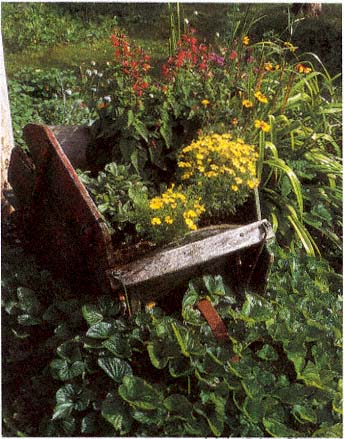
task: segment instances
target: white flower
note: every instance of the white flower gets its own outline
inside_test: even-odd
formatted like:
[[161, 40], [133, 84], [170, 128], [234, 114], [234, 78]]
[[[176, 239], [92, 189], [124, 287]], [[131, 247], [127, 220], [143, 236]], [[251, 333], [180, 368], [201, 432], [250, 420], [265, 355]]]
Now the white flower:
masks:
[[96, 92], [98, 90], [94, 87], [92, 87], [91, 90], [92, 92]]
[[92, 66], [95, 66], [96, 64], [95, 60], [94, 62], [93, 60], [91, 63]]
[[98, 77], [101, 78], [103, 77], [103, 73], [99, 72], [101, 73], [98, 73]]
[[198, 11], [196, 9], [194, 12], [194, 15], [198, 16]]
[[150, 98], [154, 98], [154, 96], [151, 92], [149, 95]]
[[71, 89], [67, 89], [66, 91], [65, 89], [65, 94], [69, 96], [73, 95], [72, 94], [72, 90]]
[[105, 65], [110, 66], [110, 62], [109, 61], [105, 63], [107, 64]]
[[184, 21], [187, 26], [189, 24], [189, 20], [186, 18], [185, 17]]
[[111, 96], [104, 96], [104, 98], [103, 98], [105, 102], [106, 102], [110, 103], [111, 101]]
[[89, 69], [87, 69], [85, 73], [87, 74], [85, 75], [92, 76], [92, 71]]
[[98, 73], [98, 72], [95, 68], [93, 71], [94, 76], [95, 75], [99, 74]]
[[215, 34], [218, 39], [220, 37], [220, 33], [219, 32], [215, 32], [217, 33]]

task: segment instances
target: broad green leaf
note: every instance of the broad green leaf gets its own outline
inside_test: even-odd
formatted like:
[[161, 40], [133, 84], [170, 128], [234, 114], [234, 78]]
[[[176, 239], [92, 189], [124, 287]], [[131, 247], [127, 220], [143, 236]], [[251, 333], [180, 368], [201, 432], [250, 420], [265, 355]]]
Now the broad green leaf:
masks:
[[343, 425], [342, 423], [338, 423], [333, 425], [323, 427], [317, 430], [313, 433], [312, 437], [329, 438], [344, 438]]
[[124, 336], [122, 335], [124, 334], [114, 334], [102, 343], [102, 347], [103, 346], [116, 356], [118, 357], [125, 358], [129, 358], [131, 355], [131, 351], [128, 338]]
[[147, 349], [152, 365], [158, 369], [162, 369], [166, 367], [169, 359], [174, 357], [169, 357], [166, 353], [164, 347], [165, 349], [165, 341], [161, 342], [160, 343], [157, 339], [156, 341], [148, 343], [147, 348]]
[[270, 435], [274, 437], [298, 437], [303, 436], [300, 434], [296, 431], [288, 427], [284, 424], [272, 418], [263, 418], [263, 424], [265, 428]]
[[317, 422], [317, 417], [316, 413], [311, 407], [303, 406], [299, 404], [295, 404], [293, 407], [292, 412], [295, 418], [301, 423], [309, 422], [313, 424]]
[[85, 364], [81, 361], [70, 362], [66, 360], [60, 359], [54, 359], [50, 364], [51, 371], [53, 376], [58, 379], [65, 381], [70, 380], [82, 374], [85, 370]]
[[91, 304], [87, 304], [82, 307], [82, 313], [84, 318], [90, 326], [92, 326], [102, 321], [103, 320], [103, 316], [99, 311], [98, 307], [95, 305]]
[[305, 383], [308, 386], [312, 386], [320, 389], [324, 389], [324, 385], [319, 374], [319, 372], [314, 363], [310, 361], [308, 361], [305, 367], [299, 375], [298, 373], [298, 379], [302, 379]]
[[81, 432], [82, 434], [91, 435], [96, 433], [97, 424], [96, 419], [97, 419], [97, 415], [95, 412], [91, 412], [82, 418], [81, 425]]
[[277, 353], [271, 345], [267, 344], [266, 344], [257, 352], [257, 356], [262, 359], [268, 361], [274, 361], [278, 359], [278, 355]]
[[28, 288], [24, 287], [19, 287], [17, 290], [17, 294], [19, 301], [18, 307], [23, 311], [30, 315], [39, 313], [41, 305], [34, 291]]
[[163, 400], [163, 396], [161, 392], [157, 390], [151, 385], [141, 378], [134, 376], [125, 376], [123, 379], [123, 384], [121, 384], [118, 391], [120, 396], [131, 405], [138, 408], [148, 410], [154, 410], [159, 408], [162, 404]]
[[205, 417], [207, 421], [212, 433], [217, 437], [221, 436], [224, 428], [225, 408], [226, 400], [220, 397], [214, 393], [204, 394], [204, 397], [202, 403], [197, 402], [194, 406], [195, 411]]
[[129, 433], [132, 423], [132, 419], [130, 411], [128, 407], [118, 396], [111, 393], [109, 393], [106, 397], [102, 404], [102, 408], [101, 413], [103, 417], [107, 421], [113, 426], [115, 430], [119, 432], [123, 435]]
[[189, 359], [183, 356], [182, 356], [178, 358], [175, 358], [169, 361], [169, 372], [172, 377], [176, 378], [185, 376], [189, 375], [193, 372], [194, 368], [194, 367], [190, 365]]
[[131, 367], [129, 363], [121, 359], [113, 357], [102, 357], [98, 359], [98, 364], [107, 374], [111, 378], [116, 382], [121, 383], [124, 377], [128, 375], [132, 375], [132, 371]]
[[80, 361], [82, 360], [82, 356], [80, 350], [79, 343], [70, 340], [64, 343], [57, 348], [57, 353], [62, 359], [73, 362], [76, 361]]
[[74, 406], [73, 402], [64, 402], [66, 403], [62, 403], [58, 404], [55, 406], [53, 414], [52, 419], [53, 420], [61, 419], [69, 417], [73, 410], [73, 406]]
[[246, 299], [242, 307], [241, 316], [246, 316], [248, 321], [257, 322], [263, 322], [273, 317], [275, 313], [273, 308], [270, 302], [260, 296], [256, 296], [248, 293], [246, 295]]
[[132, 416], [136, 421], [141, 423], [141, 424], [158, 426], [163, 425], [164, 422], [166, 417], [166, 411], [162, 406], [162, 408], [155, 410], [157, 411], [151, 411], [153, 410], [146, 411], [140, 410], [136, 408], [133, 409]]
[[116, 330], [113, 324], [112, 323], [104, 322], [99, 322], [90, 327], [87, 332], [86, 335], [91, 338], [100, 339], [106, 339], [115, 334]]
[[164, 405], [168, 411], [182, 419], [189, 419], [190, 415], [192, 411], [192, 405], [184, 395], [177, 394], [173, 394], [164, 400]]

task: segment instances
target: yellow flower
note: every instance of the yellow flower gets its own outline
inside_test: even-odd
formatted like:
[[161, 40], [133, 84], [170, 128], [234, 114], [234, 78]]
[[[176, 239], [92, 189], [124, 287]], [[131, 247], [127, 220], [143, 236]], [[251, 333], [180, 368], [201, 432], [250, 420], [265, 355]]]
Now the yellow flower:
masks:
[[271, 62], [268, 62], [264, 64], [264, 69], [267, 71], [271, 71], [273, 70], [273, 66]]
[[247, 46], [248, 44], [249, 46], [250, 40], [248, 36], [244, 36], [242, 40], [242, 43]]
[[231, 185], [231, 189], [235, 192], [237, 192], [239, 188], [238, 187], [237, 185]]
[[168, 216], [165, 217], [165, 221], [167, 224], [171, 224], [173, 223], [173, 219], [172, 217], [168, 215]]
[[271, 128], [271, 126], [267, 123], [262, 120], [255, 120], [254, 124], [255, 128], [258, 128], [265, 132], [269, 132]]
[[294, 53], [294, 52], [299, 48], [295, 46], [291, 43], [289, 42], [284, 42], [284, 46], [290, 50], [290, 52]]
[[161, 223], [161, 219], [157, 217], [153, 217], [155, 218], [152, 218], [151, 223], [153, 225], [160, 225]]
[[260, 102], [265, 104], [268, 103], [268, 100], [266, 96], [259, 91], [256, 91], [254, 95], [257, 99]]
[[242, 102], [242, 105], [246, 108], [250, 108], [254, 105], [253, 104], [250, 100], [246, 99], [245, 98]]
[[231, 125], [235, 126], [238, 125], [238, 120], [235, 116], [231, 121]]
[[257, 182], [253, 180], [249, 180], [248, 179], [247, 184], [250, 189], [254, 189], [256, 187], [257, 183]]
[[147, 303], [145, 304], [147, 305], [145, 305], [148, 310], [152, 309], [156, 306], [156, 302], [152, 301]]
[[189, 218], [185, 218], [185, 223], [191, 231], [192, 230], [197, 230], [197, 227], [193, 221]]
[[207, 99], [203, 99], [201, 102], [201, 104], [205, 107], [207, 107], [210, 103]]
[[156, 210], [161, 209], [163, 206], [163, 202], [161, 198], [156, 197], [151, 200], [149, 206], [151, 209]]
[[298, 73], [302, 73], [300, 74], [304, 73], [307, 74], [311, 72], [312, 70], [311, 68], [304, 65], [300, 63], [296, 65], [296, 71], [297, 69]]

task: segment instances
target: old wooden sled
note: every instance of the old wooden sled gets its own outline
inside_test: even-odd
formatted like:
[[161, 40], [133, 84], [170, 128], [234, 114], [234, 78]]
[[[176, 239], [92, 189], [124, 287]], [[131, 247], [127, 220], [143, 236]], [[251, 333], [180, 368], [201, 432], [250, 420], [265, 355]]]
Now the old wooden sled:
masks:
[[50, 269], [76, 280], [79, 289], [98, 292], [119, 292], [125, 290], [133, 304], [153, 300], [162, 302], [171, 300], [171, 292], [181, 288], [190, 278], [206, 273], [218, 273], [224, 275], [238, 292], [246, 286], [260, 293], [264, 291], [271, 259], [266, 244], [274, 235], [267, 220], [258, 220], [254, 205], [247, 204], [247, 224], [225, 225], [195, 232], [185, 240], [157, 250], [126, 265], [119, 264], [114, 257], [114, 250], [109, 231], [92, 199], [79, 179], [75, 169], [87, 169], [85, 151], [90, 139], [89, 129], [85, 127], [51, 127], [30, 123], [24, 129], [24, 136], [29, 148], [29, 156], [16, 148], [13, 152], [10, 165], [9, 179], [16, 197], [19, 209], [22, 213], [27, 233], [31, 239], [31, 244]]

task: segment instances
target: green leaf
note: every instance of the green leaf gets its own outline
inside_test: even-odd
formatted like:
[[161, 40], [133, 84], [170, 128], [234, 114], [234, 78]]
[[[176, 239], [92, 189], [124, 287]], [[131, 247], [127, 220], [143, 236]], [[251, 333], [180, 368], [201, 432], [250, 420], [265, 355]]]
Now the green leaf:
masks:
[[153, 341], [155, 342], [149, 342], [147, 346], [147, 349], [152, 365], [158, 369], [162, 369], [166, 367], [169, 359], [170, 357], [166, 353], [164, 347], [165, 349], [165, 342], [160, 342], [157, 340]]
[[56, 400], [57, 404], [54, 410], [53, 419], [57, 419], [68, 418], [72, 411], [73, 410], [82, 411], [86, 409], [90, 402], [91, 392], [87, 389], [79, 388], [72, 384], [67, 384], [56, 391]]
[[39, 313], [41, 305], [34, 291], [28, 288], [24, 287], [20, 287], [18, 288], [17, 289], [17, 294], [19, 301], [18, 307], [23, 311], [26, 313], [30, 315]]
[[32, 316], [28, 314], [23, 314], [18, 316], [17, 315], [17, 320], [20, 325], [26, 326], [30, 326], [39, 325], [42, 323], [40, 319]]
[[78, 361], [82, 360], [82, 357], [79, 346], [79, 343], [70, 340], [60, 345], [57, 349], [57, 354], [63, 359], [71, 362]]
[[107, 374], [111, 378], [116, 382], [121, 383], [124, 377], [128, 375], [132, 375], [132, 369], [129, 363], [121, 359], [117, 358], [104, 357], [98, 359], [98, 364]]
[[85, 370], [85, 364], [81, 361], [70, 362], [66, 360], [58, 359], [54, 359], [50, 364], [51, 371], [54, 378], [64, 381], [70, 380], [82, 374]]
[[315, 424], [313, 423], [317, 423], [317, 417], [316, 413], [311, 407], [303, 406], [299, 404], [295, 404], [292, 409], [292, 413], [297, 420], [301, 423], [309, 422]]
[[82, 313], [84, 318], [90, 326], [92, 326], [102, 321], [103, 320], [103, 316], [99, 311], [97, 306], [92, 304], [87, 304], [82, 307]]
[[163, 408], [158, 409], [154, 411], [148, 410], [150, 411], [143, 411], [135, 408], [132, 413], [132, 417], [138, 422], [142, 424], [149, 425], [160, 426], [164, 423], [166, 415], [166, 410]]
[[81, 433], [84, 434], [88, 435], [95, 434], [96, 432], [96, 424], [97, 415], [95, 412], [91, 412], [82, 418], [81, 425]]
[[114, 334], [102, 343], [102, 346], [109, 350], [113, 354], [118, 357], [125, 358], [129, 358], [131, 355], [131, 351], [128, 338], [124, 336], [121, 334]]
[[247, 321], [258, 322], [264, 322], [275, 316], [275, 312], [270, 302], [260, 296], [253, 295], [246, 293], [246, 299], [244, 303], [242, 308], [241, 315], [247, 317]]
[[226, 400], [213, 393], [208, 394], [204, 393], [202, 404], [198, 402], [194, 406], [195, 411], [205, 417], [207, 421], [212, 433], [216, 436], [221, 436], [224, 428], [225, 408]]
[[151, 385], [141, 378], [134, 376], [126, 376], [123, 380], [123, 384], [120, 385], [119, 390], [119, 395], [132, 406], [147, 410], [153, 410], [157, 409], [161, 406], [163, 401], [163, 397], [162, 393], [157, 390]]
[[164, 405], [169, 412], [181, 419], [185, 419], [185, 420], [189, 419], [191, 413], [193, 408], [192, 405], [185, 396], [178, 394], [172, 394], [172, 395], [165, 399], [164, 401]]
[[132, 418], [127, 406], [123, 402], [118, 396], [112, 393], [108, 393], [106, 397], [102, 404], [102, 409], [101, 413], [104, 419], [112, 425], [116, 431], [120, 432], [123, 435], [128, 434], [131, 428], [132, 422]]
[[74, 406], [73, 402], [67, 402], [59, 404], [58, 404], [55, 406], [53, 414], [52, 419], [53, 420], [61, 419], [69, 417], [73, 410], [73, 406]]
[[284, 424], [272, 418], [263, 418], [263, 424], [265, 428], [270, 435], [274, 437], [300, 437], [301, 435], [296, 431], [288, 427]]
[[341, 438], [344, 436], [343, 433], [343, 425], [340, 423], [329, 426], [326, 426], [321, 428], [317, 430], [313, 433], [312, 437], [329, 438]]
[[99, 322], [89, 328], [86, 334], [88, 337], [98, 339], [106, 339], [115, 334], [116, 330], [116, 329], [112, 323], [104, 322]]
[[257, 352], [257, 356], [262, 359], [268, 361], [274, 361], [278, 359], [278, 355], [272, 346], [268, 344], [264, 344], [262, 348]]

